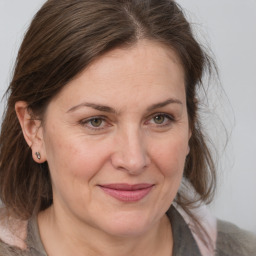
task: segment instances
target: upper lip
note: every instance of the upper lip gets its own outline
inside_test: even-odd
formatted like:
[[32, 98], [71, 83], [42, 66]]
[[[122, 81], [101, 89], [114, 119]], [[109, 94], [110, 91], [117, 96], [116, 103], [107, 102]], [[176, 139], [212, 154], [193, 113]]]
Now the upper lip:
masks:
[[104, 184], [99, 186], [102, 187], [116, 190], [131, 191], [145, 189], [153, 186], [154, 184], [145, 183], [135, 184], [116, 183], [112, 184]]

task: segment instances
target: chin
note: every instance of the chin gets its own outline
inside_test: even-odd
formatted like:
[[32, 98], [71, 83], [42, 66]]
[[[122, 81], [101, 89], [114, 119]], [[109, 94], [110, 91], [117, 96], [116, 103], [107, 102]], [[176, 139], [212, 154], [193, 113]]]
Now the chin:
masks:
[[107, 233], [113, 236], [120, 237], [137, 237], [142, 235], [146, 233], [150, 228], [148, 225], [143, 225], [145, 226], [139, 225], [136, 224], [138, 223], [134, 223], [131, 225], [130, 223], [129, 225], [123, 224], [111, 226], [106, 232]]
[[110, 216], [107, 221], [105, 218], [103, 223], [105, 232], [114, 236], [125, 237], [134, 237], [142, 235], [146, 233], [157, 221], [156, 219], [148, 219], [145, 215], [141, 214], [138, 214], [130, 213], [128, 214], [119, 214], [119, 216]]

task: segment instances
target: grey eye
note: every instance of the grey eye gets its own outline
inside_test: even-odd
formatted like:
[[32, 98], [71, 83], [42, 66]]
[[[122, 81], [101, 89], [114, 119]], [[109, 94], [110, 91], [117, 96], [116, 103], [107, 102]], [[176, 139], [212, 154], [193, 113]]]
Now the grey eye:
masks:
[[90, 119], [90, 124], [94, 127], [100, 127], [101, 123], [102, 125], [103, 120], [99, 118], [95, 118], [91, 120]]
[[153, 119], [156, 124], [162, 124], [165, 120], [165, 116], [163, 115], [158, 115], [153, 118]]

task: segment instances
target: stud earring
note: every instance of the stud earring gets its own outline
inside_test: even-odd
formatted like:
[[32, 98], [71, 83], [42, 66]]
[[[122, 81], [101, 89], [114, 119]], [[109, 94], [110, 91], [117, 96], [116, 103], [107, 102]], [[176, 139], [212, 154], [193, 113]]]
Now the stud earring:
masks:
[[38, 160], [42, 159], [41, 158], [41, 156], [39, 152], [35, 152], [35, 154]]

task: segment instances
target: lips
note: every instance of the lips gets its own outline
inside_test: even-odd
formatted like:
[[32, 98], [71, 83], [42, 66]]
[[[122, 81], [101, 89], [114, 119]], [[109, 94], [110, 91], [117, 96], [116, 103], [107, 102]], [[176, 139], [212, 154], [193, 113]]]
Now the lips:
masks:
[[144, 183], [132, 185], [128, 184], [122, 184], [108, 184], [100, 185], [99, 187], [108, 195], [120, 201], [127, 202], [134, 202], [142, 200], [143, 198], [147, 196], [153, 187], [154, 185], [152, 184]]

